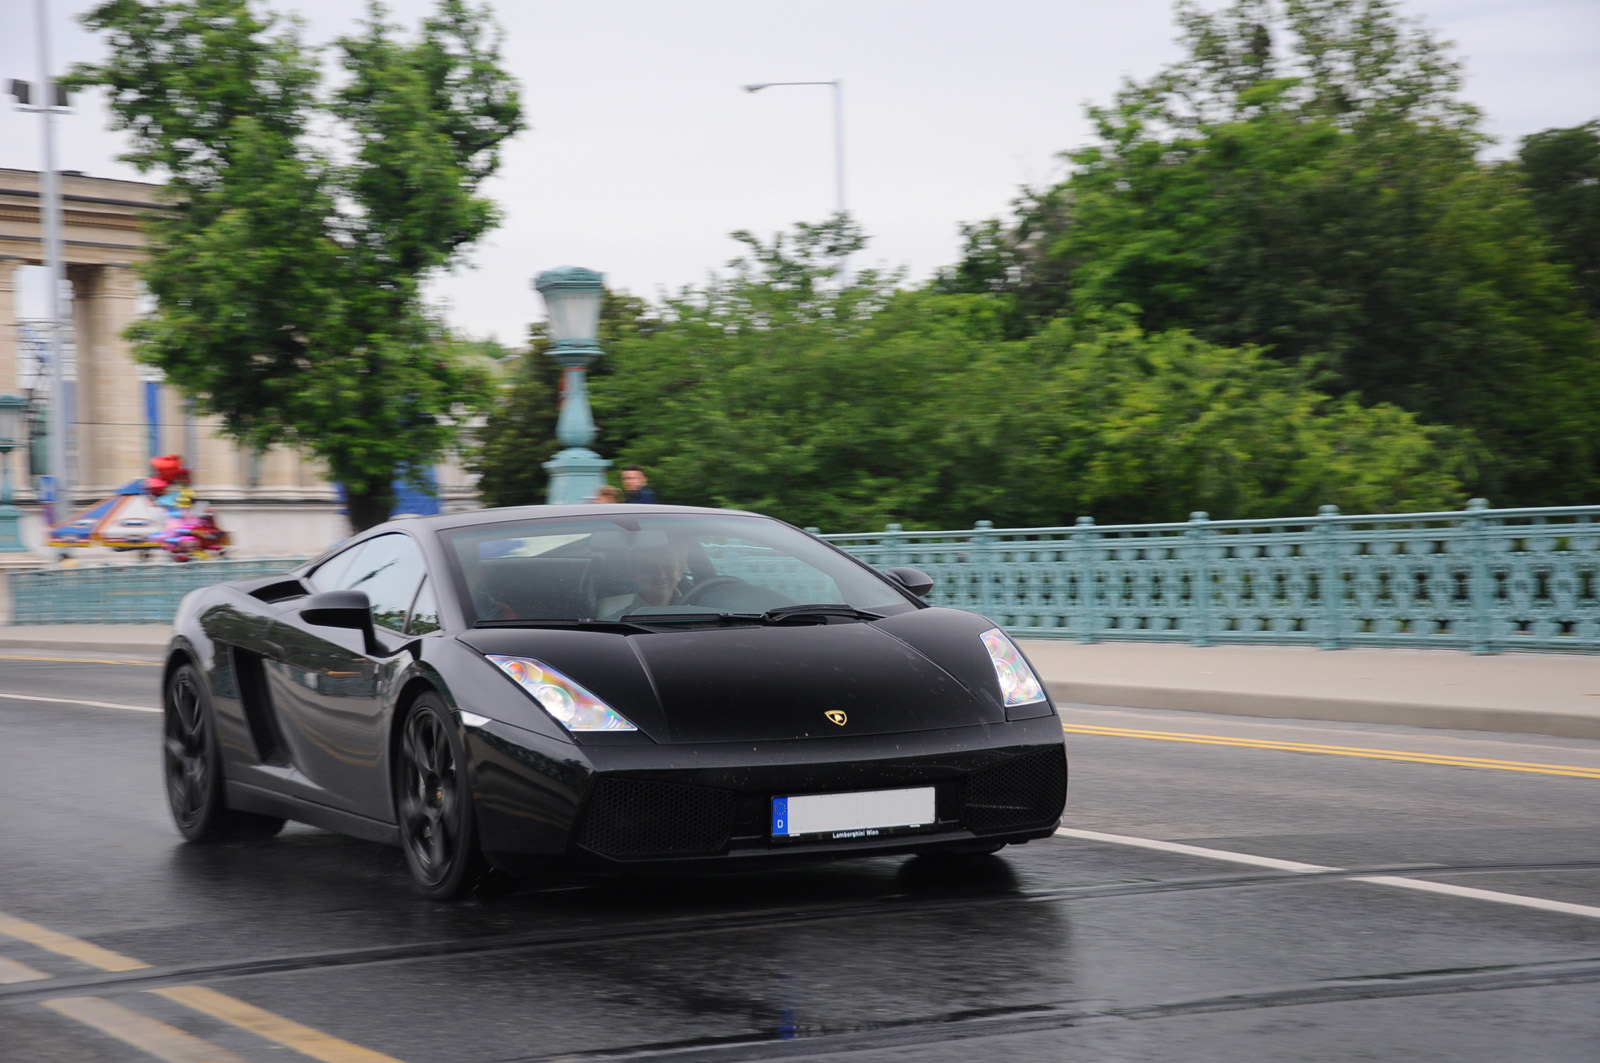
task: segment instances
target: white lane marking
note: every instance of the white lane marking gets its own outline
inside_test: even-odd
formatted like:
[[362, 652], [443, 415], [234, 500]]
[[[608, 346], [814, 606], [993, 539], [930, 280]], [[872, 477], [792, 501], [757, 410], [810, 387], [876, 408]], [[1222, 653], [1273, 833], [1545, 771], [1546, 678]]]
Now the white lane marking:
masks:
[[147, 713], [159, 713], [161, 709], [148, 707], [88, 700], [59, 698], [6, 692], [0, 692], [0, 700], [15, 700], [86, 706]]
[[1524, 907], [1533, 909], [1600, 919], [1600, 907], [1591, 906], [1436, 882], [1395, 876], [1357, 876], [1350, 881], [1363, 882]]
[[[1349, 869], [1301, 863], [1144, 838], [1059, 827], [1055, 835], [1140, 848], [1301, 873], [1341, 873]], [[1353, 876], [1348, 881], [1381, 885], [1591, 918], [1600, 918], [1600, 907], [1590, 906], [1398, 876]]]
[[1058, 828], [1056, 835], [1193, 856], [1300, 873], [1314, 873], [1337, 872], [1344, 869], [1295, 862], [1144, 838], [1065, 828]]

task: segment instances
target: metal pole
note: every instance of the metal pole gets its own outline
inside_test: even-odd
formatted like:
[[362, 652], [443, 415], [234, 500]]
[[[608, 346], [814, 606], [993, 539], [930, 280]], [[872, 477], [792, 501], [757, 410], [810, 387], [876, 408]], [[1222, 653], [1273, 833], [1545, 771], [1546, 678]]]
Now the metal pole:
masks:
[[[753, 93], [769, 87], [826, 85], [832, 87], [834, 99], [836, 212], [841, 218], [846, 212], [844, 147], [843, 116], [843, 83], [841, 78], [827, 81], [790, 81], [746, 84], [744, 90]], [[841, 256], [838, 268], [840, 283], [843, 284], [847, 269], [848, 256]]]
[[71, 479], [67, 465], [66, 387], [62, 338], [61, 306], [64, 277], [61, 240], [61, 206], [56, 167], [54, 129], [55, 90], [50, 61], [47, 0], [35, 0], [40, 70], [43, 95], [41, 106], [44, 166], [41, 175], [41, 216], [45, 237], [45, 263], [48, 273], [48, 309], [50, 324], [51, 384], [49, 463], [55, 479], [58, 524], [72, 515]]
[[[834, 99], [837, 213], [842, 220], [846, 214], [843, 118], [843, 100], [842, 79], [836, 79], [832, 82]], [[841, 255], [838, 266], [839, 282], [842, 288], [846, 281], [848, 265], [848, 255]]]
[[846, 213], [844, 151], [842, 79], [836, 79], [832, 82], [834, 93], [834, 100], [836, 175], [836, 191], [837, 213], [842, 216]]

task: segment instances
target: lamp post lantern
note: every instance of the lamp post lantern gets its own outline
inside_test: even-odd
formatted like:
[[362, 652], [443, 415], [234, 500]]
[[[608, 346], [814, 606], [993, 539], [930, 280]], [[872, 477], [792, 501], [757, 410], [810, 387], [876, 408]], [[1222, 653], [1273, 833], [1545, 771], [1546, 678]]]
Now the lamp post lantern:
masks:
[[553, 346], [548, 353], [563, 369], [562, 395], [556, 435], [566, 447], [543, 466], [548, 472], [547, 503], [551, 505], [585, 503], [605, 481], [610, 462], [588, 448], [597, 436], [586, 389], [586, 368], [602, 353], [598, 344], [598, 326], [603, 296], [603, 275], [590, 269], [568, 266], [541, 272], [532, 282], [546, 303]]
[[20, 510], [13, 505], [9, 467], [11, 451], [25, 439], [24, 415], [27, 404], [25, 399], [14, 394], [0, 395], [0, 554], [26, 551], [20, 536]]

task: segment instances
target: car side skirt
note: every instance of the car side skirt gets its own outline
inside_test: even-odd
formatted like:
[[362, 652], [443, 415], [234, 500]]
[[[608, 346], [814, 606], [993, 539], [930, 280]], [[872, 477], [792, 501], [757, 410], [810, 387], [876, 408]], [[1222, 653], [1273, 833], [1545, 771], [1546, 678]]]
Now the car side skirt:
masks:
[[236, 810], [287, 819], [365, 840], [395, 846], [400, 844], [399, 828], [395, 825], [345, 811], [298, 800], [244, 783], [226, 780], [226, 800], [229, 807]]

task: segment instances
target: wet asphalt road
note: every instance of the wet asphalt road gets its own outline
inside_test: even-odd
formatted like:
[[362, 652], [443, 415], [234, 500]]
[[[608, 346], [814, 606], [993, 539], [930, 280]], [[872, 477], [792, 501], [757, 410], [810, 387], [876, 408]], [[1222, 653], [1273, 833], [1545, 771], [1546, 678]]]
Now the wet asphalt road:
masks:
[[[15, 696], [155, 707], [157, 669], [86, 650], [76, 661], [0, 650], [0, 1060], [54, 1063], [164, 1059], [323, 1060], [340, 1063], [542, 1060], [1328, 1060], [1600, 1060], [1600, 743], [1078, 707], [1063, 710], [1072, 734], [1067, 828], [1117, 837], [1064, 836], [1009, 850], [965, 869], [894, 857], [765, 873], [608, 882], [548, 880], [493, 898], [443, 907], [412, 897], [399, 852], [294, 825], [264, 846], [208, 849], [184, 845], [169, 821], [158, 775], [157, 715]], [[1315, 866], [1311, 871], [1240, 863], [1228, 853]], [[1216, 854], [1142, 848], [1138, 840], [1177, 842]], [[1428, 884], [1491, 892], [1492, 896], [1430, 893]], [[1419, 762], [1442, 756], [1476, 759], [1476, 766]], [[1411, 886], [1360, 880], [1398, 876]]]

